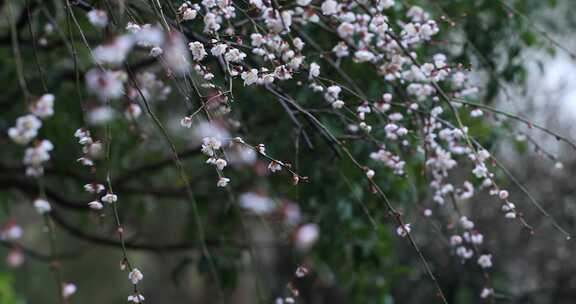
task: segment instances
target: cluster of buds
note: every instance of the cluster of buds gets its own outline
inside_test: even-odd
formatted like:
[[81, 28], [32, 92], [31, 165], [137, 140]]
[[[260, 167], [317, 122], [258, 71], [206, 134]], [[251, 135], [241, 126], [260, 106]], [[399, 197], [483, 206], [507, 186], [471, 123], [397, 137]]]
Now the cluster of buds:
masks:
[[[128, 277], [129, 281], [135, 286], [144, 278], [144, 276], [141, 271], [137, 268], [134, 268], [129, 272]], [[135, 290], [134, 294], [129, 295], [127, 299], [129, 303], [142, 303], [145, 301], [145, 297], [141, 294]]]
[[83, 156], [76, 160], [83, 165], [89, 167], [94, 167], [94, 160], [102, 156], [103, 146], [100, 140], [93, 140], [89, 131], [83, 128], [79, 128], [81, 129], [77, 129], [74, 135], [78, 140], [79, 144], [83, 146], [82, 147]]

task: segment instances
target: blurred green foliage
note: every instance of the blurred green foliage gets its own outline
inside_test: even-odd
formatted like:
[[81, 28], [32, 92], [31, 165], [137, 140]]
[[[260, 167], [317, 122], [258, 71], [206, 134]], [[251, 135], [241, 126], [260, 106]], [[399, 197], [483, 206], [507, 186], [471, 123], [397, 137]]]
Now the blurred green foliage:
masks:
[[[384, 224], [390, 220], [385, 208], [361, 178], [361, 173], [348, 162], [343, 161], [318, 134], [309, 134], [315, 149], [308, 149], [290, 123], [281, 123], [289, 119], [270, 94], [251, 88], [236, 91], [233, 106], [234, 118], [245, 123], [240, 132], [248, 143], [267, 143], [270, 154], [279, 159], [292, 160], [295, 170], [314, 181], [295, 188], [284, 175], [257, 179], [257, 186], [297, 202], [308, 221], [319, 223], [321, 233], [330, 237], [320, 239], [308, 258], [316, 265], [317, 276], [343, 288], [349, 303], [402, 303], [394, 295], [394, 290], [402, 289], [407, 276], [416, 285], [426, 281], [426, 275], [407, 266], [405, 253], [396, 242], [392, 229]], [[483, 90], [483, 102], [492, 104], [503, 83], [522, 85], [526, 79], [526, 67], [521, 55], [526, 48], [554, 49], [533, 24], [528, 24], [527, 19], [539, 18], [539, 13], [561, 5], [570, 6], [572, 1], [538, 0], [507, 1], [521, 16], [507, 9], [499, 0], [421, 1], [404, 1], [426, 7], [435, 17], [446, 16], [446, 21], [440, 23], [446, 39], [430, 46], [422, 55], [444, 52], [452, 53], [453, 61], [487, 73], [489, 77]], [[81, 100], [93, 102], [87, 93], [75, 84], [74, 62], [65, 47], [40, 52], [39, 64], [47, 75], [48, 89], [56, 95], [56, 116], [46, 121], [40, 135], [56, 143], [50, 167], [84, 175], [75, 162], [81, 150], [72, 135], [77, 128], [84, 125]], [[208, 239], [224, 243], [240, 233], [240, 215], [232, 206], [235, 202], [224, 192], [216, 192], [213, 186], [214, 172], [202, 169], [204, 158], [196, 155], [185, 162], [198, 196]], [[158, 132], [148, 125], [135, 125], [119, 119], [110, 125], [113, 136], [112, 158], [113, 178], [132, 168], [171, 157]], [[163, 198], [161, 204], [172, 207], [172, 214], [165, 216], [183, 215], [185, 224], [156, 218], [160, 208], [154, 199], [120, 191], [122, 198], [121, 219], [128, 222], [135, 217], [145, 224], [134, 223], [156, 239], [164, 237], [153, 229], [169, 224], [183, 232], [172, 235], [192, 241], [198, 239], [189, 211], [181, 198]], [[405, 152], [407, 179], [399, 179], [389, 175], [377, 175], [376, 179], [393, 202], [406, 212], [409, 219], [418, 219], [421, 206], [416, 205], [426, 199], [426, 180], [422, 173], [422, 160], [413, 151]], [[25, 104], [19, 92], [14, 59], [8, 46], [0, 48], [0, 81], [6, 89], [0, 96], [0, 130], [6, 130], [25, 109]], [[225, 288], [232, 289], [238, 285], [240, 249], [225, 246], [213, 255]], [[182, 185], [175, 176], [174, 167], [168, 166], [153, 174], [142, 174], [136, 183], [128, 183], [132, 188], [165, 187], [170, 190], [182, 190]], [[343, 64], [343, 68], [357, 81], [368, 96], [377, 98], [384, 88], [377, 82], [369, 81], [379, 76], [356, 65]], [[48, 177], [45, 185], [74, 198], [84, 197], [79, 181], [62, 176]], [[42, 92], [40, 76], [33, 62], [34, 55], [31, 47], [22, 47], [25, 76], [32, 92]], [[503, 132], [482, 122], [465, 121], [483, 144], [490, 148]], [[186, 109], [178, 96], [174, 93], [167, 104], [156, 104], [155, 110], [162, 121], [173, 121], [176, 113], [185, 113]], [[208, 274], [206, 257], [182, 259], [171, 274], [175, 282], [179, 281], [187, 267], [192, 267], [202, 274]], [[0, 303], [13, 304], [20, 303], [12, 288], [13, 280], [9, 274], [0, 273]], [[89, 65], [89, 55], [76, 30], [72, 29], [74, 39], [71, 45], [78, 53], [79, 70], [84, 71]], [[296, 87], [286, 89], [296, 92], [295, 99], [301, 104], [312, 108], [323, 104], [319, 97], [310, 95]], [[238, 191], [245, 190], [255, 178], [253, 173], [239, 171], [232, 174]], [[456, 303], [473, 303], [477, 292], [462, 287], [455, 294]], [[2, 160], [8, 160], [14, 164], [21, 158], [22, 150], [11, 147], [0, 150]], [[93, 225], [90, 215], [75, 215], [71, 222], [83, 226]], [[350, 139], [353, 154], [366, 156], [370, 150]], [[341, 135], [335, 121], [324, 117], [322, 121], [337, 136]], [[177, 149], [183, 149], [188, 145], [183, 137], [175, 137]], [[129, 4], [146, 19], [146, 10], [128, 0]], [[56, 16], [63, 7], [50, 5], [45, 7]], [[39, 28], [48, 19], [40, 14], [35, 25]], [[555, 30], [555, 24], [544, 18], [545, 28]], [[291, 252], [294, 267], [300, 259], [298, 252]], [[320, 44], [327, 44], [318, 33], [310, 30], [309, 35], [317, 35]], [[100, 39], [97, 34], [87, 33], [90, 41]], [[95, 174], [102, 181], [106, 177], [102, 169]], [[79, 19], [81, 27], [89, 27], [83, 17]], [[338, 74], [329, 67], [323, 67], [336, 78]], [[69, 30], [64, 17], [60, 28]], [[103, 131], [96, 131], [95, 137], [104, 138]], [[423, 233], [433, 239], [435, 232], [428, 231]], [[283, 242], [291, 237], [281, 233]], [[31, 38], [22, 30], [22, 39]], [[241, 82], [235, 82], [234, 87], [242, 87]], [[124, 104], [113, 104], [121, 110]], [[567, 9], [556, 14], [569, 14]], [[180, 1], [172, 1], [176, 7]]]

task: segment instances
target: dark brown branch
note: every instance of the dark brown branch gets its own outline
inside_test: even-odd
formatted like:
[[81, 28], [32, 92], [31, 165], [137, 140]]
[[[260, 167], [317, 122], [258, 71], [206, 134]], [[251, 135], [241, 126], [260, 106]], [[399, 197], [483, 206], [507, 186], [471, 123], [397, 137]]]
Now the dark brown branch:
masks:
[[[56, 210], [51, 210], [50, 216], [56, 224], [72, 236], [81, 240], [104, 246], [121, 248], [121, 242], [86, 232], [70, 223]], [[158, 252], [167, 252], [182, 251], [194, 249], [199, 249], [200, 242], [184, 242], [169, 244], [158, 244], [140, 243], [132, 241], [126, 241], [125, 245], [128, 249]], [[9, 179], [4, 178], [0, 178], [0, 189], [5, 188], [15, 188], [22, 191], [27, 195], [33, 198], [39, 190], [35, 184], [13, 178]], [[76, 210], [89, 210], [88, 205], [82, 205], [70, 201], [50, 190], [46, 189], [46, 195], [55, 206], [63, 207], [67, 209]], [[239, 242], [230, 240], [206, 240], [207, 246], [213, 247], [230, 246], [241, 248], [247, 248], [248, 244], [243, 244]], [[37, 254], [38, 258], [46, 258], [48, 257]], [[274, 244], [261, 244], [264, 246], [274, 246]], [[0, 244], [0, 245], [9, 246], [9, 244]]]
[[[28, 12], [30, 12], [30, 14], [38, 7], [39, 3], [35, 2], [31, 2], [33, 3], [28, 3], [21, 11], [16, 23], [15, 28], [19, 31], [25, 27], [30, 21]], [[0, 44], [9, 44], [11, 43], [11, 39], [10, 34], [8, 34], [1, 37], [0, 38]]]
[[23, 254], [30, 258], [41, 262], [50, 263], [57, 260], [70, 259], [74, 258], [78, 256], [77, 254], [59, 254], [52, 256], [45, 254], [16, 243], [4, 240], [0, 240], [0, 246], [10, 249], [20, 250]]
[[[14, 188], [19, 190], [25, 193], [29, 196], [33, 197], [39, 193], [40, 191], [37, 184], [13, 176], [9, 177], [4, 177], [0, 177], [0, 189], [7, 189]], [[62, 207], [66, 209], [77, 211], [88, 211], [89, 207], [84, 204], [80, 204], [69, 200], [61, 195], [57, 192], [50, 189], [45, 189], [46, 196], [57, 205]]]
[[[53, 211], [49, 214], [56, 224], [67, 232], [72, 236], [77, 238], [83, 241], [103, 246], [121, 248], [121, 242], [86, 232], [70, 223], [57, 211]], [[200, 241], [192, 241], [167, 244], [158, 244], [142, 243], [126, 240], [125, 245], [127, 249], [135, 250], [148, 251], [157, 253], [182, 251], [191, 250], [199, 250], [201, 245]], [[206, 245], [212, 247], [219, 247], [230, 246], [242, 249], [249, 248], [249, 245], [233, 240], [213, 240], [206, 239]], [[279, 243], [265, 243], [261, 244], [256, 244], [256, 246], [269, 247], [280, 245]]]
[[[150, 67], [157, 63], [157, 59], [152, 57], [148, 57], [138, 62], [129, 65], [131, 70], [135, 71], [139, 71], [146, 68]], [[76, 71], [72, 70], [67, 70], [59, 73], [60, 74], [56, 76], [56, 79], [65, 80], [75, 81], [76, 79]], [[83, 81], [83, 78], [79, 79]]]
[[[121, 185], [127, 182], [133, 178], [141, 176], [143, 174], [149, 174], [154, 171], [162, 169], [173, 164], [173, 156], [153, 163], [146, 164], [129, 170], [123, 173], [115, 179], [114, 184]], [[182, 152], [178, 153], [178, 158], [182, 159], [195, 156], [200, 155], [200, 151], [197, 147], [192, 149], [189, 149]]]

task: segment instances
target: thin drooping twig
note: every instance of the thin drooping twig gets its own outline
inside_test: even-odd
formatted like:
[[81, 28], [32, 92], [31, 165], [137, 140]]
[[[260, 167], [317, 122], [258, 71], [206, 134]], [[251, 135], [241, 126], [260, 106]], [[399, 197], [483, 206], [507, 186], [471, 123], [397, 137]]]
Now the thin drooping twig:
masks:
[[[439, 282], [431, 268], [426, 257], [420, 249], [415, 240], [410, 233], [405, 230], [406, 232], [406, 237], [412, 247], [416, 252], [419, 258], [423, 265], [428, 276], [433, 282], [437, 291], [439, 296], [443, 303], [448, 304], [448, 302], [441, 287]], [[392, 205], [392, 204], [384, 192], [375, 181], [371, 178], [366, 177], [371, 186], [376, 192], [383, 201], [386, 207], [389, 212], [394, 218], [398, 226], [403, 228], [406, 227], [401, 215]], [[363, 166], [356, 160], [348, 149], [341, 143], [340, 147], [348, 157], [356, 166], [360, 171], [364, 172]]]
[[[564, 229], [555, 219], [550, 213], [543, 208], [541, 204], [537, 201], [526, 187], [520, 183], [514, 175], [510, 171], [506, 169], [503, 165], [496, 157], [492, 156], [494, 162], [508, 177], [511, 181], [521, 189], [524, 194], [528, 196], [531, 204], [543, 215], [551, 220], [554, 228], [564, 235], [567, 240], [571, 240], [571, 234]], [[470, 140], [474, 146], [480, 149], [485, 149], [476, 139], [472, 138]], [[519, 218], [523, 225], [531, 231], [534, 231], [534, 229], [526, 223], [521, 215]], [[452, 128], [456, 128], [454, 125], [447, 121], [440, 119], [439, 120], [441, 123], [448, 126]]]
[[56, 289], [57, 291], [60, 303], [67, 304], [68, 302], [63, 292], [64, 284], [60, 267], [60, 262], [54, 259], [55, 255], [56, 257], [57, 248], [54, 229], [49, 213], [43, 215], [44, 220], [47, 231], [49, 238], [49, 247], [50, 255], [52, 260], [51, 267], [54, 273], [56, 281], [58, 285]]
[[[125, 230], [120, 220], [118, 202], [111, 202], [112, 206], [113, 216], [116, 228], [117, 233], [120, 241], [120, 247], [122, 252], [123, 258], [121, 264], [126, 266], [129, 272], [133, 272], [134, 268], [131, 262], [128, 255], [125, 236]], [[113, 194], [114, 192], [112, 185], [112, 136], [109, 123], [107, 123], [105, 127], [106, 141], [106, 151], [105, 155], [106, 169], [106, 187], [109, 194]], [[133, 283], [133, 288], [134, 294], [139, 294], [137, 284]]]
[[486, 110], [490, 112], [510, 118], [524, 123], [530, 128], [535, 128], [544, 132], [552, 136], [559, 141], [563, 141], [576, 151], [576, 143], [567, 137], [562, 135], [557, 132], [553, 131], [548, 128], [541, 125], [519, 115], [507, 112], [488, 105], [467, 101], [466, 100], [453, 98], [452, 100], [459, 103], [478, 108]]
[[[46, 82], [44, 70], [40, 64], [39, 56], [37, 50], [36, 36], [32, 25], [32, 22], [28, 22], [30, 35], [31, 36], [33, 53], [36, 67], [37, 67], [38, 72], [40, 75], [41, 83], [46, 94], [47, 93], [48, 93], [47, 83]], [[26, 7], [28, 18], [30, 21], [32, 19], [31, 4], [30, 6], [29, 0], [26, 0]]]
[[19, 46], [18, 35], [18, 31], [14, 17], [13, 9], [12, 4], [12, 0], [8, 0], [7, 7], [8, 14], [10, 21], [10, 28], [12, 43], [12, 50], [15, 61], [16, 68], [18, 81], [25, 98], [25, 102], [30, 102], [31, 95], [24, 75], [24, 71], [22, 59], [20, 50]]
[[192, 208], [193, 216], [200, 239], [202, 252], [206, 258], [210, 266], [211, 275], [217, 284], [220, 295], [220, 299], [223, 299], [222, 294], [220, 280], [211, 254], [206, 243], [206, 239], [204, 227], [201, 221], [198, 206], [189, 180], [181, 160], [178, 155], [178, 152], [169, 134], [153, 111], [145, 96], [140, 89], [132, 71], [126, 65], [126, 68], [129, 78], [137, 90], [145, 107], [146, 111], [160, 132], [172, 152], [173, 160], [181, 180], [182, 180], [186, 188], [190, 204]]
[[[493, 157], [494, 162], [499, 169], [517, 186], [518, 186], [523, 193], [527, 196], [531, 203], [538, 211], [552, 222], [553, 227], [559, 231], [564, 235], [567, 240], [571, 240], [571, 234], [563, 228], [549, 212], [544, 209], [544, 208], [529, 191], [497, 158]], [[475, 144], [481, 148], [483, 148], [477, 140], [473, 140]]]
[[[295, 107], [304, 115], [308, 117], [322, 129], [332, 141], [344, 154], [365, 176], [365, 167], [359, 163], [345, 145], [333, 136], [323, 124], [319, 122], [315, 116], [311, 114], [296, 103], [289, 97], [283, 95], [270, 88], [269, 91], [274, 92], [276, 95], [285, 100]], [[412, 248], [414, 249], [423, 265], [428, 276], [433, 282], [437, 291], [438, 295], [441, 299], [443, 303], [448, 304], [447, 300], [437, 279], [429, 264], [427, 259], [410, 233], [407, 233], [407, 238]], [[371, 186], [376, 192], [383, 202], [387, 210], [393, 217], [399, 227], [405, 227], [401, 214], [396, 210], [384, 192], [375, 181], [371, 178], [366, 177]]]
[[501, 0], [497, 0], [498, 3], [507, 10], [522, 18], [526, 23], [529, 26], [535, 29], [538, 33], [555, 46], [568, 54], [572, 60], [576, 60], [576, 53], [565, 46], [552, 37], [549, 33], [544, 30], [538, 27], [533, 20], [524, 14], [519, 11], [511, 5], [508, 4]]

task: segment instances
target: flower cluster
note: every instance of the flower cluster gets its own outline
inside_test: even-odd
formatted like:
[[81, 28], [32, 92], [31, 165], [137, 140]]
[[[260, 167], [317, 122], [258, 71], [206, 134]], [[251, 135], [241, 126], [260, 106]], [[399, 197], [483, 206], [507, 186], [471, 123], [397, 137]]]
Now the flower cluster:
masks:
[[[133, 285], [137, 285], [144, 277], [142, 273], [138, 268], [134, 268], [129, 272], [128, 277], [128, 278]], [[145, 297], [141, 294], [137, 292], [135, 292], [135, 293], [128, 296], [127, 301], [133, 303], [142, 303], [145, 301]]]
[[89, 130], [82, 128], [75, 130], [74, 137], [78, 138], [78, 142], [82, 147], [83, 156], [78, 158], [78, 162], [85, 166], [90, 167], [94, 166], [94, 160], [100, 158], [102, 155], [102, 151], [103, 147], [101, 141], [95, 140], [92, 138]]
[[[477, 89], [469, 85], [466, 74], [459, 68], [452, 67], [444, 54], [438, 53], [420, 63], [414, 51], [438, 34], [440, 28], [421, 7], [413, 6], [405, 12], [405, 21], [397, 25], [390, 22], [388, 14], [397, 9], [395, 0], [380, 1], [374, 6], [365, 6], [364, 2], [321, 1], [319, 12], [312, 1], [297, 1], [294, 7], [276, 9], [271, 2], [253, 0], [249, 3], [259, 12], [261, 25], [248, 34], [242, 34], [228, 22], [237, 18], [236, 8], [231, 1], [206, 1], [196, 4], [186, 1], [178, 9], [178, 19], [182, 24], [201, 23], [207, 38], [189, 41], [177, 30], [165, 35], [155, 26], [130, 24], [126, 27], [130, 33], [119, 36], [108, 44], [94, 49], [97, 64], [113, 65], [123, 61], [135, 43], [149, 47], [172, 75], [184, 75], [194, 70], [200, 77], [200, 87], [212, 91], [212, 96], [218, 96], [218, 108], [228, 103], [229, 90], [220, 87], [210, 67], [211, 62], [220, 62], [225, 79], [239, 78], [245, 86], [270, 86], [282, 81], [299, 80], [299, 73], [304, 70], [311, 92], [319, 93], [334, 110], [344, 112], [352, 110], [356, 115], [348, 125], [348, 131], [372, 138], [375, 117], [384, 122], [385, 141], [379, 141], [376, 150], [370, 153], [370, 158], [400, 177], [405, 174], [406, 160], [402, 159], [402, 149], [414, 145], [408, 136], [419, 133], [412, 124], [413, 118], [424, 109], [431, 109], [423, 119], [424, 142], [415, 148], [427, 157], [425, 164], [432, 174], [431, 188], [435, 191], [434, 200], [441, 205], [452, 195], [461, 200], [468, 199], [475, 194], [475, 184], [466, 180], [461, 188], [447, 181], [448, 173], [458, 165], [457, 156], [467, 156], [476, 166], [472, 172], [475, 177], [491, 180], [491, 175], [485, 162], [490, 156], [487, 151], [470, 145], [467, 127], [445, 125], [443, 116], [446, 105], [442, 104], [438, 83], [444, 83], [453, 90], [453, 95], [461, 98], [473, 95]], [[292, 37], [287, 34], [302, 26], [319, 23], [331, 24], [335, 30], [336, 41], [331, 50], [331, 55], [340, 61], [349, 60], [353, 63], [372, 68], [387, 82], [394, 83], [383, 94], [380, 100], [358, 99], [357, 95], [336, 82], [328, 84], [320, 77], [321, 66], [306, 55], [308, 46], [303, 37]], [[203, 136], [201, 150], [208, 158], [206, 162], [216, 168], [219, 178], [216, 186], [225, 188], [231, 180], [221, 173], [232, 161], [223, 150], [227, 144], [218, 136]], [[116, 81], [97, 81], [99, 86], [111, 84], [108, 89], [98, 88], [94, 92], [106, 92], [101, 98], [118, 98], [122, 92], [124, 78], [110, 74], [123, 72], [93, 71]], [[404, 88], [410, 101], [405, 101], [391, 93], [392, 88]], [[272, 172], [280, 171], [286, 164], [272, 159], [267, 168]], [[193, 124], [192, 116], [185, 116], [181, 121], [182, 127], [191, 128]], [[205, 102], [202, 106], [211, 120], [214, 106]], [[404, 237], [411, 229], [407, 224], [397, 232]], [[370, 169], [366, 174], [371, 179], [375, 176], [376, 170]], [[512, 204], [505, 204], [502, 210], [513, 210]], [[449, 101], [449, 107], [462, 107], [458, 103]], [[472, 111], [471, 116], [479, 116], [478, 111]], [[258, 153], [265, 156], [262, 146]], [[227, 40], [233, 36], [237, 36], [237, 40]], [[248, 61], [249, 55], [256, 59]]]
[[[449, 250], [462, 262], [474, 261], [485, 271], [492, 266], [492, 258], [472, 215], [454, 208], [484, 191], [495, 197], [504, 218], [521, 220], [522, 214], [509, 199], [509, 193], [497, 184], [495, 162], [491, 153], [472, 137], [472, 131], [463, 123], [480, 119], [486, 110], [470, 106], [466, 101], [476, 97], [478, 90], [462, 65], [453, 62], [433, 44], [443, 25], [422, 8], [390, 0], [305, 0], [289, 1], [249, 0], [239, 4], [229, 0], [182, 1], [176, 12], [176, 20], [167, 20], [163, 13], [158, 23], [145, 23], [145, 18], [130, 18], [130, 22], [110, 22], [107, 11], [90, 8], [86, 15], [89, 23], [107, 38], [89, 50], [93, 66], [84, 74], [85, 86], [95, 101], [88, 100], [86, 123], [98, 126], [123, 116], [133, 131], [148, 140], [149, 124], [139, 120], [145, 110], [169, 142], [172, 130], [162, 126], [168, 104], [161, 102], [176, 93], [187, 109], [180, 114], [179, 138], [171, 148], [188, 145], [202, 153], [208, 168], [216, 170], [215, 187], [230, 191], [237, 172], [248, 167], [257, 177], [271, 177], [274, 173], [291, 174], [294, 186], [306, 178], [294, 172], [290, 163], [270, 156], [280, 150], [268, 143], [253, 145], [267, 139], [249, 134], [250, 122], [236, 107], [252, 101], [239, 98], [258, 91], [269, 93], [288, 115], [298, 133], [298, 139], [313, 141], [306, 133], [313, 129], [337, 152], [346, 152], [344, 157], [358, 167], [368, 188], [375, 193], [384, 192], [377, 187], [385, 180], [411, 179], [415, 167], [420, 167], [430, 191], [429, 201], [424, 202], [424, 217], [429, 218], [437, 214], [435, 209], [456, 213], [457, 224], [450, 226]], [[298, 205], [258, 187], [249, 187], [234, 198], [245, 213], [269, 219], [280, 217], [290, 234], [293, 246], [304, 254], [320, 239], [320, 226], [302, 219]], [[54, 95], [45, 94], [31, 104], [27, 115], [18, 118], [7, 134], [15, 143], [27, 146], [23, 161], [28, 176], [41, 176], [54, 148], [50, 141], [37, 138], [43, 121], [54, 114]], [[88, 129], [80, 128], [74, 134], [83, 150], [78, 162], [95, 174], [97, 161], [104, 157], [104, 146]], [[100, 212], [106, 206], [117, 208], [118, 195], [112, 191], [111, 180], [106, 186], [96, 181], [83, 185], [91, 197], [87, 207]], [[397, 219], [393, 233], [416, 246], [413, 236], [423, 226], [409, 223], [387, 203], [387, 211]], [[129, 279], [136, 289], [127, 301], [140, 304], [144, 298], [135, 287], [144, 278], [138, 268], [132, 268], [125, 257]], [[348, 69], [361, 71], [374, 82], [373, 90], [347, 75]], [[46, 199], [38, 198], [33, 205], [40, 214], [48, 215], [52, 207]], [[77, 290], [75, 286], [66, 284], [61, 293], [71, 295]], [[278, 303], [292, 303], [298, 292], [293, 292], [292, 296], [279, 298]], [[466, 174], [455, 181], [454, 170], [464, 168]], [[492, 296], [493, 290], [487, 286], [481, 293], [482, 297]], [[362, 149], [347, 149], [357, 142], [365, 143]], [[132, 57], [144, 58], [143, 65], [133, 64]], [[16, 229], [0, 236], [8, 238], [18, 234]], [[297, 277], [305, 276], [308, 271], [298, 268]], [[324, 35], [320, 42], [313, 39], [316, 34]], [[123, 230], [117, 217], [117, 228], [121, 235]], [[149, 62], [156, 67], [147, 69]]]
[[[50, 94], [44, 94], [30, 105], [30, 114], [19, 117], [16, 121], [16, 126], [9, 128], [8, 133], [9, 137], [15, 142], [22, 145], [27, 145], [33, 140], [37, 138], [38, 132], [42, 125], [42, 120], [51, 117], [54, 113], [54, 95]], [[48, 140], [44, 139], [34, 141], [25, 151], [23, 162], [26, 167], [26, 175], [36, 177], [44, 175], [44, 169], [43, 165], [50, 160], [50, 153], [55, 146]]]
[[230, 181], [230, 179], [222, 175], [222, 170], [229, 164], [225, 159], [218, 156], [222, 147], [222, 142], [218, 139], [214, 137], [204, 137], [202, 140], [201, 152], [210, 157], [205, 162], [216, 167], [219, 177], [217, 184], [218, 187], [226, 187]]

